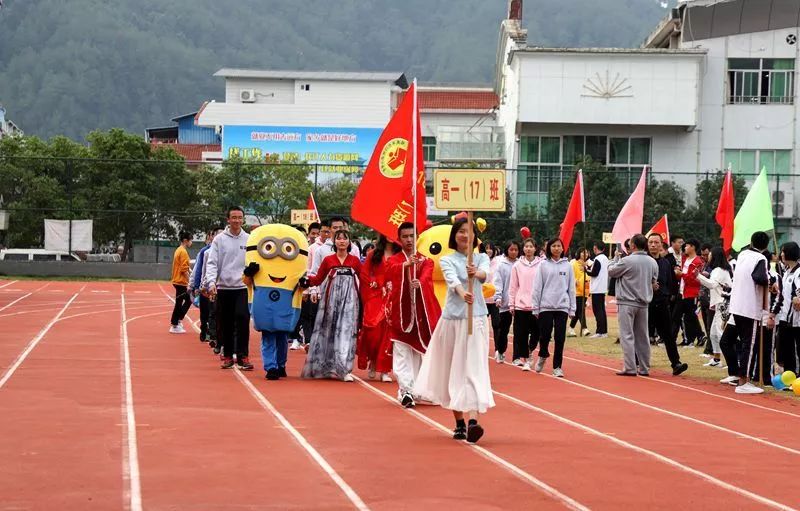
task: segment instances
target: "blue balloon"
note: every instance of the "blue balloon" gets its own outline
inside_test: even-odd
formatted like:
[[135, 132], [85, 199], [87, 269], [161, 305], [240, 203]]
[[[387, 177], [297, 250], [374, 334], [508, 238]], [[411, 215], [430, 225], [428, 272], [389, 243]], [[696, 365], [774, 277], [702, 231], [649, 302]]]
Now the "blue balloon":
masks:
[[774, 376], [773, 376], [771, 381], [773, 386], [776, 390], [781, 390], [785, 388], [786, 386], [783, 382], [781, 378], [781, 375], [776, 375]]

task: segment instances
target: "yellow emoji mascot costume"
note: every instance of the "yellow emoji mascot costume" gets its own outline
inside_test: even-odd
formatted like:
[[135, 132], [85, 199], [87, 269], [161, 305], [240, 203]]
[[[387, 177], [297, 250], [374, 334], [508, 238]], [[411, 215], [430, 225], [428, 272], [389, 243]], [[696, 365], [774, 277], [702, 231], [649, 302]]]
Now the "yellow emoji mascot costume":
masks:
[[299, 319], [302, 297], [302, 290], [298, 283], [305, 275], [308, 257], [308, 244], [304, 234], [291, 226], [280, 224], [268, 224], [251, 231], [247, 244], [245, 275], [250, 279], [249, 286], [252, 290], [252, 313], [255, 329], [262, 332], [262, 358], [267, 379], [274, 380], [286, 376], [285, 368], [288, 351], [288, 336], [294, 329]]

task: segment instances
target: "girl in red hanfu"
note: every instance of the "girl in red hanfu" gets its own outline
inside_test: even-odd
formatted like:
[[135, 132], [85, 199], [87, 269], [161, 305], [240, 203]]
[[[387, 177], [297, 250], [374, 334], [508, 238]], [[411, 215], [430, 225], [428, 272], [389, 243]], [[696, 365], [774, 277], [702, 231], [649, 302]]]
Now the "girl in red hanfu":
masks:
[[389, 383], [393, 380], [389, 374], [392, 370], [392, 356], [393, 344], [391, 340], [387, 318], [390, 295], [390, 285], [387, 285], [386, 272], [388, 265], [387, 260], [401, 250], [399, 245], [389, 242], [385, 236], [381, 235], [376, 247], [368, 253], [360, 274], [360, 287], [363, 311], [362, 325], [357, 345], [357, 361], [359, 369], [369, 369], [369, 378], [374, 379], [379, 372], [381, 381]]

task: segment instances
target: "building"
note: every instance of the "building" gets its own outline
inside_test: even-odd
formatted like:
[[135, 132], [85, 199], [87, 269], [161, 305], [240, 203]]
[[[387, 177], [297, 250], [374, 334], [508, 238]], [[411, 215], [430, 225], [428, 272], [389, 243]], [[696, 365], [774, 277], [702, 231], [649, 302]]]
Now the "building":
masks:
[[322, 173], [356, 173], [362, 170], [397, 104], [398, 95], [409, 86], [401, 72], [323, 72], [234, 69], [225, 68], [214, 74], [225, 79], [225, 102], [207, 102], [197, 115], [197, 125], [219, 129], [222, 139], [221, 158], [236, 156], [260, 159], [277, 156], [282, 160], [306, 161]]
[[6, 111], [4, 107], [0, 104], [0, 138], [7, 136], [11, 136], [18, 135], [22, 136], [24, 134], [11, 120], [6, 118]]
[[191, 164], [196, 164], [202, 162], [212, 163], [221, 161], [221, 141], [220, 136], [215, 128], [199, 126], [196, 123], [197, 112], [193, 112], [170, 119], [176, 124], [171, 126], [146, 128], [146, 140], [154, 147], [168, 146], [180, 154]]
[[796, 184], [787, 176], [798, 173], [796, 143], [800, 135], [797, 119], [795, 72], [798, 62], [798, 33], [800, 2], [785, 0], [685, 0], [658, 25], [641, 48], [543, 48], [529, 45], [522, 23], [522, 0], [511, 0], [508, 18], [502, 23], [497, 54], [495, 87], [500, 99], [497, 118], [504, 131], [507, 166], [518, 170], [511, 184], [516, 197], [517, 211], [533, 214], [545, 208], [550, 188], [561, 183], [579, 155], [586, 155], [637, 180], [642, 166], [649, 165], [658, 176], [669, 176], [692, 193], [699, 177], [728, 167], [751, 179], [764, 166], [771, 176], [779, 229], [786, 233], [800, 234], [794, 193]]

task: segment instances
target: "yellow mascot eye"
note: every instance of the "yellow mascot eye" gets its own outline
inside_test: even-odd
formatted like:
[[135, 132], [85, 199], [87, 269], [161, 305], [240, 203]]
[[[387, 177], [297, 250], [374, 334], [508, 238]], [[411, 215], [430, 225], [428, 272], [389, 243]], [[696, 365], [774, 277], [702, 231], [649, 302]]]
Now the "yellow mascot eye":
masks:
[[294, 255], [296, 251], [296, 247], [293, 243], [286, 241], [288, 242], [284, 242], [282, 246], [282, 250], [284, 254], [285, 255], [290, 257]]
[[264, 258], [272, 258], [276, 256], [277, 249], [277, 245], [275, 241], [270, 239], [266, 239], [259, 243], [258, 248], [259, 255]]

